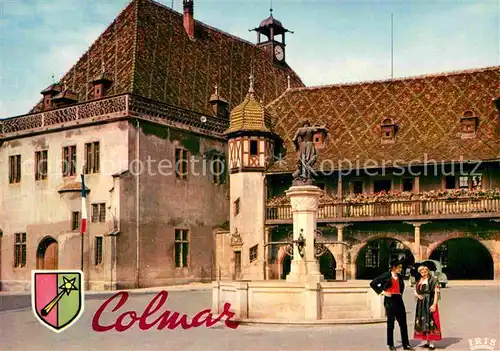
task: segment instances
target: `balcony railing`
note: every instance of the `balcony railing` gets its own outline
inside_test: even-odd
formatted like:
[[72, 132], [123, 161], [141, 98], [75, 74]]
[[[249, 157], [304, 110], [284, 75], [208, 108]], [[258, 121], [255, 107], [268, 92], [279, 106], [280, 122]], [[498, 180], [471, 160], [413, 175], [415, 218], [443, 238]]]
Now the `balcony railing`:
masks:
[[77, 126], [117, 118], [134, 117], [174, 127], [179, 127], [201, 133], [213, 134], [219, 136], [228, 126], [228, 120], [213, 116], [205, 116], [201, 114], [131, 94], [123, 94], [102, 99], [74, 104], [43, 112], [29, 114], [0, 120], [0, 138], [9, 138], [43, 132], [56, 128]]
[[[406, 200], [399, 201], [364, 203], [320, 203], [318, 210], [318, 220], [337, 220], [354, 219], [365, 220], [376, 219], [382, 217], [386, 218], [415, 217], [440, 218], [453, 217], [500, 217], [500, 199], [461, 199]], [[292, 219], [292, 213], [290, 204], [271, 205], [269, 203], [266, 209], [266, 219], [270, 221], [287, 221]]]

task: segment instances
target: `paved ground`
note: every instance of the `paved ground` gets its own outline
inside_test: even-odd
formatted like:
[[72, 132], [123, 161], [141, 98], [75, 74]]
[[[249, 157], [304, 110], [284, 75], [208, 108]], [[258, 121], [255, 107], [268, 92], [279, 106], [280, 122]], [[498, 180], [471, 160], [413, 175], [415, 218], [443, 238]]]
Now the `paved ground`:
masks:
[[[0, 312], [31, 308], [31, 296], [29, 292], [10, 292], [0, 291]], [[187, 291], [212, 290], [212, 283], [192, 283], [181, 285], [164, 287], [144, 288], [140, 289], [126, 290], [131, 294], [137, 295], [144, 294], [155, 294], [160, 291], [164, 290], [171, 291]], [[104, 300], [114, 295], [117, 291], [86, 291], [85, 296], [86, 300], [93, 300], [97, 299]]]
[[[99, 333], [92, 330], [92, 318], [104, 300], [97, 296], [86, 301], [84, 314], [77, 323], [61, 334], [56, 334], [40, 324], [35, 318], [31, 310], [0, 312], [0, 349], [7, 350], [203, 350], [385, 350], [385, 325], [317, 326], [312, 327], [276, 325], [243, 325], [234, 330], [219, 324], [211, 328], [202, 327], [186, 330], [155, 330], [141, 331], [137, 325], [121, 333], [114, 330]], [[496, 338], [495, 350], [500, 350], [500, 291], [498, 286], [480, 287], [453, 287], [444, 289], [440, 306], [444, 340], [436, 344], [438, 349], [455, 350], [470, 350], [469, 339], [482, 338]], [[198, 312], [211, 306], [211, 292], [206, 290], [184, 292], [172, 290], [166, 303], [160, 311], [168, 309], [193, 316]], [[131, 294], [126, 304], [117, 312], [105, 311], [103, 324], [113, 322], [120, 313], [133, 310], [141, 313], [155, 294]], [[407, 290], [405, 297], [408, 313], [409, 331], [413, 331], [414, 303], [411, 291]], [[396, 331], [395, 342], [400, 342], [399, 331]], [[413, 340], [412, 344], [417, 345], [418, 341]]]

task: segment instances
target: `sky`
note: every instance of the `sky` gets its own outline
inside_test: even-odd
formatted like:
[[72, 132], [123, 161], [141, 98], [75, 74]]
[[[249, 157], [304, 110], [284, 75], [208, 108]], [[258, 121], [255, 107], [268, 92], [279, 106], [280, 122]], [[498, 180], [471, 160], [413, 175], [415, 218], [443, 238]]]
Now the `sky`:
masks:
[[[440, 1], [436, 0], [420, 1], [401, 0], [395, 1], [273, 0], [273, 16], [282, 22], [285, 27], [294, 32], [286, 37], [286, 60], [308, 86], [386, 79], [392, 76], [396, 78], [500, 65], [500, 3], [496, 1]], [[52, 74], [57, 82], [74, 64], [130, 1], [123, 0], [0, 0], [0, 118], [10, 117], [27, 113], [41, 99], [40, 91], [52, 83]], [[194, 17], [200, 21], [255, 43], [257, 33], [248, 31], [269, 15], [270, 0], [195, 0]], [[182, 0], [174, 0], [174, 10], [182, 12]], [[172, 7], [172, 0], [158, 0], [167, 6]], [[391, 13], [393, 17], [393, 33], [391, 46]]]

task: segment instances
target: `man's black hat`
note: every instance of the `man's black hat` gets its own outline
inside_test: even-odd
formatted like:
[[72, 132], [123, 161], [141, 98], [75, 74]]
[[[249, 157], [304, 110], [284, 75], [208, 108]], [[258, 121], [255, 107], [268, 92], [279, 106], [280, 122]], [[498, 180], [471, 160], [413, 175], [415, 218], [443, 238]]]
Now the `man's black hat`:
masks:
[[395, 267], [396, 267], [401, 264], [402, 266], [406, 260], [406, 258], [404, 257], [400, 258], [402, 259], [398, 259], [396, 258], [391, 260], [390, 263], [390, 268]]

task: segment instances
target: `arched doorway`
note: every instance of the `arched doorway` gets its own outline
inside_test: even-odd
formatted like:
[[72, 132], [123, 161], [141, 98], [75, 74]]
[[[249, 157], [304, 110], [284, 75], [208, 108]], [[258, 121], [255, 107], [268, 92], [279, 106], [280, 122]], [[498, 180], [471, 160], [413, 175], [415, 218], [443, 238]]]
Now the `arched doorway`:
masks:
[[458, 279], [494, 279], [494, 265], [492, 257], [489, 251], [478, 241], [472, 238], [454, 238], [445, 241], [430, 253], [429, 259], [440, 261], [443, 266], [443, 271], [449, 280]]
[[365, 246], [361, 249], [356, 260], [356, 279], [372, 279], [384, 272], [388, 271], [390, 262], [393, 259], [400, 259], [405, 258], [405, 262], [403, 265], [403, 275], [405, 275], [406, 269], [408, 267], [414, 263], [414, 257], [410, 249], [404, 245], [401, 241], [390, 238], [378, 238], [367, 242]]
[[58, 269], [58, 244], [56, 240], [49, 236], [43, 239], [38, 246], [37, 253], [37, 269]]
[[319, 258], [320, 273], [324, 276], [325, 280], [335, 280], [336, 278], [336, 261], [333, 255], [330, 251], [331, 250], [326, 250], [326, 252], [322, 255]]

